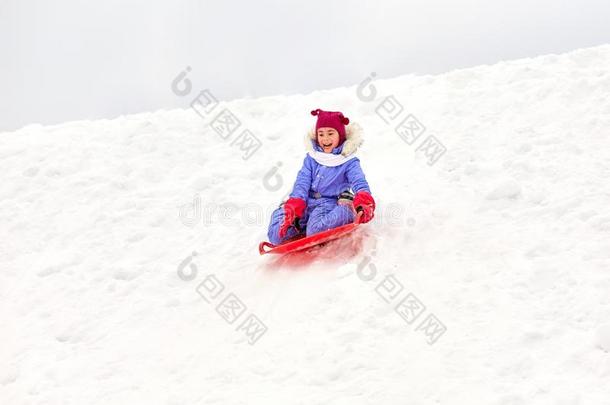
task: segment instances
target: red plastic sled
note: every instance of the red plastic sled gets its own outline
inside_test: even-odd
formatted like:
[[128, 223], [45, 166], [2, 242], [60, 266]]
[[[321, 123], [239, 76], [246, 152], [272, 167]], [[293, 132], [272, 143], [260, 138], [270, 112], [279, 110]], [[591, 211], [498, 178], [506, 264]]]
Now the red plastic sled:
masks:
[[359, 212], [356, 216], [353, 223], [348, 224], [312, 235], [308, 237], [300, 236], [294, 239], [279, 245], [274, 245], [266, 241], [259, 243], [259, 251], [260, 255], [269, 254], [281, 254], [303, 250], [341, 237], [350, 233], [357, 228], [360, 223], [362, 212]]

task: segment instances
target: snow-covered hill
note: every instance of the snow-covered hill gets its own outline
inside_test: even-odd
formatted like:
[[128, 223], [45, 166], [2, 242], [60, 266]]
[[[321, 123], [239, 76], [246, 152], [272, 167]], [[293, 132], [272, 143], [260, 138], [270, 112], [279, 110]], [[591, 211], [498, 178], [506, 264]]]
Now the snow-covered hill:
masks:
[[[610, 397], [610, 45], [456, 71], [436, 76], [405, 76], [389, 80], [364, 80], [360, 85], [303, 95], [205, 104], [214, 90], [210, 84], [196, 82], [185, 97], [196, 101], [193, 109], [166, 111], [44, 127], [33, 124], [16, 132], [0, 134], [0, 240], [0, 403], [5, 404], [503, 404], [608, 404]], [[304, 156], [303, 137], [313, 122], [311, 108], [340, 110], [366, 130], [360, 158], [378, 205], [377, 218], [348, 238], [304, 254], [285, 257], [259, 257], [257, 243], [265, 238], [269, 215], [290, 189]], [[214, 119], [225, 108], [242, 124], [232, 135]], [[426, 128], [417, 132], [414, 119]]]

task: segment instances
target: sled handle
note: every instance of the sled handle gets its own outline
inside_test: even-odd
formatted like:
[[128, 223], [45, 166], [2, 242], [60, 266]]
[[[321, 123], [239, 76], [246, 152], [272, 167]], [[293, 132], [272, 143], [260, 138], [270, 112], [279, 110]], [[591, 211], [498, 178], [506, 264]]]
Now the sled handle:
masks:
[[[269, 251], [275, 247], [275, 245], [265, 241], [264, 241], [259, 244], [259, 254], [262, 255], [269, 252]], [[269, 250], [266, 250], [265, 251], [265, 247], [269, 248]]]
[[361, 222], [362, 216], [363, 218], [364, 211], [363, 209], [359, 207], [360, 209], [357, 210], [357, 212], [356, 216], [354, 220], [354, 224], [360, 224]]

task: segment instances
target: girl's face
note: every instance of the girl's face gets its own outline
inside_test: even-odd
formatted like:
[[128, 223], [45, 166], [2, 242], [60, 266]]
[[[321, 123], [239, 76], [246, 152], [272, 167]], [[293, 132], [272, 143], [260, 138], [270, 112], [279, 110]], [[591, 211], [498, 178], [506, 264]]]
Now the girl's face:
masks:
[[317, 130], [317, 141], [319, 145], [325, 153], [331, 153], [333, 149], [339, 145], [339, 133], [335, 129], [328, 127], [322, 127]]

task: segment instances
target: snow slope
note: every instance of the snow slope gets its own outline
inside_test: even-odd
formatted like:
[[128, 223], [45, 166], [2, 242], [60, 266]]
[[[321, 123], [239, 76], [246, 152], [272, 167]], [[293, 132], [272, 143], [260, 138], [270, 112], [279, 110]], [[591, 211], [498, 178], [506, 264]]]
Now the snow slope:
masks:
[[[0, 134], [0, 240], [0, 404], [492, 404], [609, 404], [610, 392], [610, 45], [568, 53], [500, 63], [431, 76], [406, 76], [304, 95], [221, 102], [215, 112], [227, 107], [263, 144], [248, 160], [231, 137], [226, 141], [193, 109], [166, 111], [52, 126], [30, 125], [16, 132]], [[284, 258], [259, 256], [256, 245], [265, 238], [268, 215], [290, 189], [304, 156], [303, 135], [314, 122], [308, 111], [314, 108], [339, 109], [366, 130], [360, 160], [379, 206], [376, 220], [360, 228], [354, 236], [304, 254]], [[427, 129], [411, 146], [393, 131], [397, 123], [412, 113]], [[405, 107], [396, 120], [387, 124], [375, 111], [384, 97], [392, 95]], [[434, 165], [418, 147], [432, 134], [447, 148]], [[248, 308], [231, 324], [224, 306], [236, 297]], [[266, 327], [264, 334], [250, 333], [248, 315], [255, 315]], [[395, 310], [406, 296], [420, 302], [402, 315]], [[208, 85], [194, 82], [191, 99]], [[431, 330], [435, 318], [445, 327]]]

